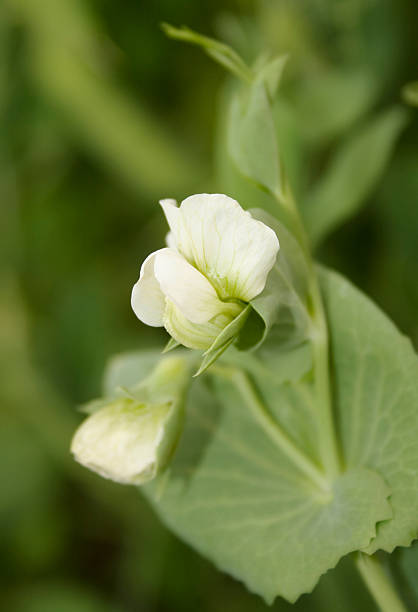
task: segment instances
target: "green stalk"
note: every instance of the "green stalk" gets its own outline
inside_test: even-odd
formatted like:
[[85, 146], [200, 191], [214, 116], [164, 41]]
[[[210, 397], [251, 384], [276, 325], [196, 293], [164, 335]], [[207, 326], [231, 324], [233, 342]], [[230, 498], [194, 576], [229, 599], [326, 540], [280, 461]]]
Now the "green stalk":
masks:
[[[305, 253], [311, 273], [311, 282], [310, 293], [312, 312], [312, 322], [311, 339], [313, 350], [313, 359], [317, 406], [317, 415], [319, 419], [319, 441], [322, 463], [329, 481], [335, 479], [341, 471], [342, 467], [338, 441], [334, 422], [330, 374], [328, 326], [316, 270], [311, 255], [308, 238], [297, 207], [288, 185], [286, 183], [283, 197], [277, 199], [291, 215], [295, 228], [295, 234]], [[388, 576], [377, 558], [358, 552], [354, 556], [356, 566], [367, 588], [373, 597], [381, 612], [407, 612], [406, 608], [398, 596]]]
[[308, 239], [299, 211], [288, 183], [285, 181], [283, 196], [277, 200], [284, 206], [293, 219], [297, 238], [305, 253], [311, 276], [310, 294], [312, 311], [312, 318], [311, 339], [313, 351], [314, 380], [316, 395], [317, 414], [319, 421], [319, 449], [324, 469], [329, 479], [334, 480], [341, 470], [341, 462], [333, 412], [330, 372], [328, 327], [317, 275], [311, 254]]
[[407, 612], [406, 608], [398, 596], [389, 577], [383, 568], [379, 560], [374, 555], [373, 557], [360, 552], [355, 554], [355, 564], [365, 584], [372, 595], [381, 612]]
[[328, 476], [333, 480], [341, 470], [341, 463], [338, 443], [334, 420], [331, 388], [329, 354], [329, 343], [327, 323], [316, 273], [313, 268], [313, 280], [311, 288], [311, 295], [313, 306], [313, 318], [314, 324], [311, 338], [313, 351], [314, 373], [314, 383], [316, 391], [317, 413], [319, 420], [319, 435], [320, 453], [324, 467]]

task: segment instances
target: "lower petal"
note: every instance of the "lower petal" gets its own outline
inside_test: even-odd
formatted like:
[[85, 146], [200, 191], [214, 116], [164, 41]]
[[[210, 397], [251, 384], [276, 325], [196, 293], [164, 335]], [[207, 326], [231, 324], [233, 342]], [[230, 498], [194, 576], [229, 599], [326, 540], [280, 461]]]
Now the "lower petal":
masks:
[[218, 297], [216, 291], [204, 275], [195, 268], [181, 255], [170, 248], [166, 248], [157, 252], [155, 262], [155, 276], [165, 296], [175, 303], [185, 316], [194, 323], [199, 324], [205, 323], [220, 313], [231, 309], [231, 305], [223, 303]]
[[201, 324], [196, 324], [187, 319], [178, 307], [171, 300], [167, 298], [164, 316], [164, 326], [169, 334], [178, 342], [187, 348], [205, 350], [209, 348], [222, 330], [233, 320], [234, 316], [222, 313], [214, 317], [211, 321]]

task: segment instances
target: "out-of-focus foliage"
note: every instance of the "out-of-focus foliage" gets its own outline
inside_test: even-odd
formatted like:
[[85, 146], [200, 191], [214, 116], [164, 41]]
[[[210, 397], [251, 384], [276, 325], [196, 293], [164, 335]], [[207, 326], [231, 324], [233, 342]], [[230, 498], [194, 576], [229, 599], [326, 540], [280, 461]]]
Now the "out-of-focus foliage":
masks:
[[405, 102], [414, 106], [418, 106], [418, 80], [413, 82], [409, 83], [404, 87], [402, 91]]
[[[349, 146], [362, 126], [372, 125], [375, 117], [402, 103], [402, 87], [416, 78], [418, 4], [413, 0], [341, 0], [332, 3], [325, 0], [255, 0], [152, 2], [97, 0], [4, 0], [0, 8], [0, 196], [1, 200], [0, 343], [1, 385], [0, 460], [1, 608], [18, 612], [173, 610], [264, 610], [266, 606], [178, 541], [162, 527], [136, 491], [105, 482], [76, 465], [69, 456], [69, 441], [79, 419], [74, 406], [100, 393], [100, 379], [105, 362], [112, 353], [165, 342], [162, 334], [139, 324], [129, 307], [129, 293], [143, 258], [162, 244], [166, 229], [155, 204], [159, 197], [182, 197], [198, 191], [233, 191], [239, 195], [242, 186], [223, 158], [215, 100], [226, 97], [221, 70], [198, 51], [166, 39], [159, 28], [160, 21], [185, 24], [230, 42], [250, 63], [263, 50], [290, 54], [274, 115], [284, 158], [296, 196], [305, 210], [336, 165], [340, 148]], [[415, 108], [411, 106], [407, 125], [393, 142], [383, 166], [355, 204], [356, 214], [321, 243], [317, 256], [364, 288], [418, 345], [418, 205], [418, 122]], [[373, 605], [347, 559], [335, 571], [324, 576], [314, 593], [301, 599], [295, 610], [373, 610]], [[414, 560], [413, 550], [390, 561], [400, 584], [411, 584]], [[293, 609], [278, 601], [274, 610]], [[362, 162], [371, 171], [377, 159]], [[221, 153], [214, 165], [213, 151]]]

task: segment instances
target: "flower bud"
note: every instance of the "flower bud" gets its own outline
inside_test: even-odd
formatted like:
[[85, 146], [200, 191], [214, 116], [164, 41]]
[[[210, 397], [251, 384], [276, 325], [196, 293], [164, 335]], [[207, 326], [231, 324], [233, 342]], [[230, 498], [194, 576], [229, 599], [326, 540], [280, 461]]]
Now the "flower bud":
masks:
[[103, 405], [80, 425], [72, 440], [71, 451], [79, 463], [105, 477], [120, 483], [139, 485], [153, 479], [168, 463], [174, 451], [180, 436], [183, 424], [185, 387], [188, 376], [188, 366], [184, 358], [173, 357], [162, 360], [150, 378], [128, 392], [127, 396], [110, 399], [108, 403]]

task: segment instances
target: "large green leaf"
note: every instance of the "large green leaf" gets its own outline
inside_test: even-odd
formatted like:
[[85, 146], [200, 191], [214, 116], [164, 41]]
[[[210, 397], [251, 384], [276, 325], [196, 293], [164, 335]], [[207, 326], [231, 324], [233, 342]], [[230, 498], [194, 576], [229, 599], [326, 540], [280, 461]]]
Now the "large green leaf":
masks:
[[[392, 513], [387, 502], [388, 488], [378, 474], [361, 468], [351, 470], [335, 481], [330, 489], [321, 490], [298, 471], [260, 426], [243, 399], [240, 382], [216, 376], [205, 376], [193, 385], [189, 398], [185, 431], [174, 459], [168, 471], [144, 490], [166, 524], [219, 567], [245, 582], [249, 589], [261, 595], [270, 603], [278, 593], [293, 602], [301, 593], [310, 591], [323, 573], [335, 565], [343, 555], [367, 545], [375, 534], [376, 522], [389, 518]], [[275, 381], [271, 372], [258, 367], [250, 359], [247, 365], [262, 392], [254, 391], [286, 426], [289, 435], [314, 457], [315, 430], [310, 399], [310, 382], [282, 385], [279, 375]], [[124, 373], [118, 364], [119, 374], [125, 384], [134, 384], [132, 356]], [[229, 355], [228, 364], [234, 363], [233, 356]], [[237, 368], [238, 376], [246, 376]]]
[[335, 273], [322, 272], [322, 284], [331, 330], [335, 394], [346, 467], [365, 466], [379, 472], [388, 484], [392, 492], [390, 500], [395, 518], [378, 526], [378, 535], [367, 552], [383, 549], [390, 552], [397, 546], [408, 546], [418, 533], [418, 359], [409, 340], [400, 333], [389, 319], [368, 299], [348, 282]]
[[245, 582], [249, 589], [261, 595], [270, 603], [279, 594], [291, 601], [314, 587], [321, 574], [333, 567], [344, 554], [367, 545], [374, 534], [376, 522], [391, 516], [386, 500], [388, 490], [382, 479], [374, 472], [360, 468], [349, 471], [336, 481], [329, 493], [319, 491], [297, 471], [257, 424], [246, 407], [237, 388], [232, 384], [217, 379], [214, 393], [201, 381], [191, 391], [186, 427], [180, 447], [168, 473], [145, 490], [146, 494], [166, 524], [224, 571]]
[[384, 170], [397, 139], [406, 122], [407, 114], [405, 110], [400, 107], [394, 107], [374, 118], [367, 125], [363, 126], [338, 148], [322, 178], [315, 184], [303, 210], [307, 228], [312, 240], [315, 244], [319, 242], [330, 232], [358, 210], [361, 205], [376, 185]]
[[[145, 488], [145, 493], [165, 523], [177, 534], [220, 567], [245, 583], [249, 589], [261, 595], [269, 602], [278, 594], [291, 601], [313, 588], [321, 575], [336, 564], [341, 557], [358, 548], [371, 552], [379, 548], [390, 550], [397, 545], [408, 545], [417, 532], [418, 482], [418, 415], [418, 362], [411, 346], [374, 304], [337, 274], [321, 270], [321, 281], [331, 331], [335, 402], [346, 466], [344, 472], [327, 488], [316, 485], [293, 464], [257, 416], [257, 405], [282, 428], [283, 433], [315, 465], [319, 465], [319, 456], [314, 388], [309, 369], [309, 353], [301, 346], [287, 376], [281, 376], [279, 359], [271, 368], [256, 354], [229, 350], [209, 373], [193, 384], [188, 401], [186, 427], [176, 455], [168, 471]], [[125, 384], [133, 384], [138, 372], [131, 361], [124, 370], [119, 360], [119, 372], [112, 374], [114, 385], [121, 378]]]

